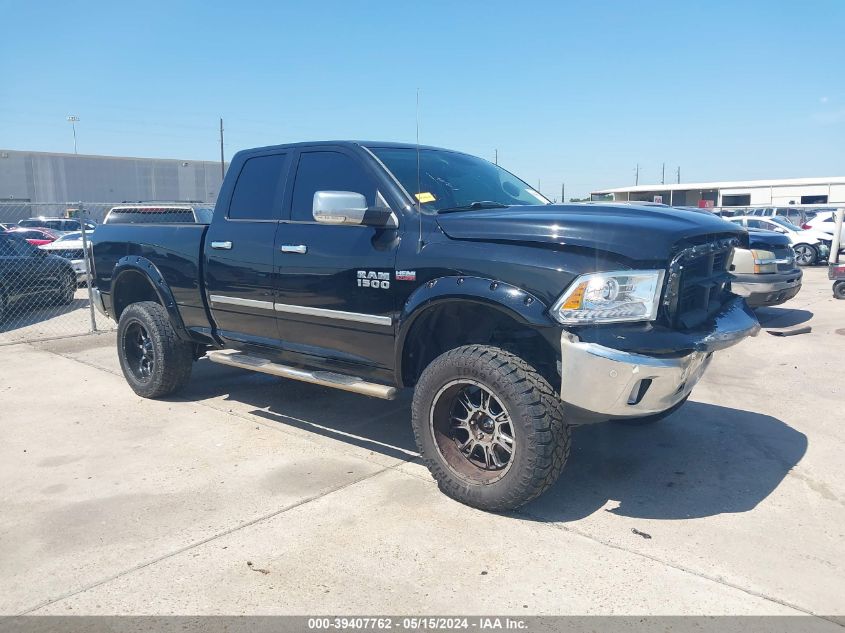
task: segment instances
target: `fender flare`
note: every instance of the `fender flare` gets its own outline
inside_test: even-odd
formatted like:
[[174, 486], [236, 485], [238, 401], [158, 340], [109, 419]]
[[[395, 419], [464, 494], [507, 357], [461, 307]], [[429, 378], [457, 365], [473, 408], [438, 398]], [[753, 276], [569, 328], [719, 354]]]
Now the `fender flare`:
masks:
[[139, 273], [147, 279], [157, 296], [160, 302], [167, 312], [170, 321], [180, 339], [187, 341], [192, 341], [184, 325], [171, 289], [160, 271], [154, 263], [146, 258], [139, 256], [132, 255], [120, 258], [113, 269], [111, 285], [111, 307], [117, 320], [115, 302], [116, 290], [119, 286], [121, 277], [127, 273], [132, 272]]
[[402, 364], [407, 337], [417, 319], [430, 309], [448, 302], [462, 302], [480, 304], [500, 311], [523, 324], [540, 328], [546, 328], [557, 324], [547, 315], [548, 305], [527, 291], [510, 284], [493, 279], [468, 276], [445, 276], [428, 281], [414, 290], [405, 303], [397, 320], [397, 330], [395, 356], [395, 366], [398, 381], [402, 384]]

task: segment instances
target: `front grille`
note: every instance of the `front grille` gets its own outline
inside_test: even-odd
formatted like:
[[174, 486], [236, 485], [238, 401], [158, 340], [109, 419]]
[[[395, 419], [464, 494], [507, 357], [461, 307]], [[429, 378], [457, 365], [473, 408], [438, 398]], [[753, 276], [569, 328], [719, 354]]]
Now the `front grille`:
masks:
[[682, 245], [670, 264], [666, 288], [662, 304], [665, 318], [670, 327], [681, 329], [694, 328], [707, 320], [719, 310], [728, 297], [725, 287], [730, 278], [728, 271], [732, 257], [734, 247], [739, 245], [737, 238], [723, 238], [696, 244]]
[[774, 248], [773, 251], [775, 257], [779, 262], [777, 265], [778, 272], [789, 272], [795, 269], [794, 256], [794, 252], [790, 246], [785, 245]]

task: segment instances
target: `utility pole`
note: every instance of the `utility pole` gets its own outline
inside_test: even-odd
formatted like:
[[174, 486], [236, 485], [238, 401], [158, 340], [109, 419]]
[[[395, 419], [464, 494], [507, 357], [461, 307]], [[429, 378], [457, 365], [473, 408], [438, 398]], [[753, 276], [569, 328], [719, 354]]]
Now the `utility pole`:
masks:
[[662, 167], [662, 173], [661, 180], [661, 184], [665, 184], [665, 162], [663, 162]]
[[677, 183], [680, 184], [680, 177], [681, 169], [679, 165], [677, 168]]
[[541, 193], [541, 183], [540, 179], [538, 179], [538, 183], [537, 192], [540, 193]]
[[495, 149], [494, 152], [494, 162], [497, 166], [498, 164], [498, 149]]
[[635, 174], [635, 186], [638, 185], [639, 175], [639, 164], [636, 165]]
[[561, 186], [561, 203], [565, 203], [565, 182], [563, 182]]
[[75, 127], [75, 123], [80, 121], [80, 116], [72, 115], [67, 116], [67, 122], [71, 122], [73, 131], [74, 147], [74, 154], [77, 154], [77, 139]]
[[225, 178], [225, 171], [224, 152], [223, 121], [222, 116], [219, 120], [220, 144], [220, 152], [221, 174], [221, 178]]

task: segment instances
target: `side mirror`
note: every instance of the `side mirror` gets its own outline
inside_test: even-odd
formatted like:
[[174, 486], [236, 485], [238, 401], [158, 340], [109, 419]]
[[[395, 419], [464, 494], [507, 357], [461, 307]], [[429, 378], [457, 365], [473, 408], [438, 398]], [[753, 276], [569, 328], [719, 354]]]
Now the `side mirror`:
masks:
[[367, 209], [366, 197], [359, 193], [344, 191], [318, 191], [314, 193], [312, 211], [314, 219], [318, 222], [329, 224], [339, 224], [362, 225]]
[[343, 191], [316, 191], [313, 198], [312, 215], [317, 222], [329, 224], [384, 226], [388, 224], [392, 216], [392, 211], [387, 207], [368, 208], [365, 196], [359, 193]]

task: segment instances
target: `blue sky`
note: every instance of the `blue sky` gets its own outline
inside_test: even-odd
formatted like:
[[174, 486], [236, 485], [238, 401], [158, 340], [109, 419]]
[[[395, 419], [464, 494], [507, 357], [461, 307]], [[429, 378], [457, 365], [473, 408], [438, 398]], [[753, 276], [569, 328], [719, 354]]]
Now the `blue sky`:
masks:
[[240, 148], [303, 140], [345, 138], [414, 141], [416, 89], [421, 89], [421, 142], [463, 150], [491, 159], [498, 148], [499, 163], [557, 198], [565, 181], [567, 198], [598, 188], [633, 184], [635, 164], [640, 163], [640, 183], [659, 182], [664, 160], [669, 181], [680, 164], [682, 181], [844, 175], [845, 167], [845, 4], [842, 0], [793, 2], [509, 2], [487, 1], [291, 2], [25, 2], [0, 0], [0, 148], [72, 152], [69, 114], [78, 114], [79, 153], [209, 159], [219, 156], [217, 117], [224, 117], [227, 158]]

